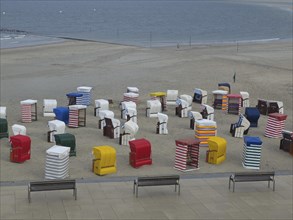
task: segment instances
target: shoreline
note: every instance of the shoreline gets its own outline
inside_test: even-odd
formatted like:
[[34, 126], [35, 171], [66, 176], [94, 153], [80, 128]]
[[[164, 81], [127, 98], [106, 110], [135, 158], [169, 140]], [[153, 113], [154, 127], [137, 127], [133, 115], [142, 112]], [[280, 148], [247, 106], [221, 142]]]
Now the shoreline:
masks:
[[66, 37], [50, 37], [40, 36], [32, 35], [36, 37], [45, 38], [38, 43], [36, 42], [32, 42], [25, 44], [20, 44], [14, 47], [0, 47], [0, 50], [6, 50], [23, 48], [36, 47], [53, 45], [57, 44], [58, 45], [68, 42], [72, 41], [81, 42], [88, 42], [100, 44], [107, 44], [112, 45], [125, 46], [141, 48], [171, 48], [178, 47], [176, 48], [183, 47], [181, 48], [203, 47], [224, 46], [243, 45], [264, 44], [268, 44], [272, 42], [292, 42], [293, 38], [289, 38], [283, 39], [277, 38], [249, 40], [229, 41], [202, 42], [187, 44], [189, 43], [181, 44], [175, 42], [173, 43], [158, 43], [155, 47], [154, 45], [150, 46], [137, 45], [133, 44], [128, 44], [116, 42], [109, 42], [94, 40], [83, 39]]

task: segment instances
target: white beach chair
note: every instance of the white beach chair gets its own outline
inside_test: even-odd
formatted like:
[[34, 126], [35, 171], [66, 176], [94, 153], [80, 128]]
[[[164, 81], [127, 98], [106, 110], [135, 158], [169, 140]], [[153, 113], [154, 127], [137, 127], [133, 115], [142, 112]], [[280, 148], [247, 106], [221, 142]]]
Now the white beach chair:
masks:
[[15, 125], [12, 125], [12, 130], [14, 135], [19, 135], [17, 134], [26, 135], [26, 127], [22, 125], [17, 124], [13, 124]]
[[166, 101], [166, 105], [176, 105], [176, 101], [178, 97], [178, 90], [167, 90]]
[[6, 119], [7, 118], [6, 109], [8, 109], [4, 106], [1, 106], [0, 109], [0, 118]]
[[111, 118], [109, 118], [105, 117], [105, 120], [106, 126], [104, 126], [104, 133], [103, 131], [104, 136], [106, 136], [110, 138], [119, 138], [120, 136], [120, 131], [121, 123], [119, 119]]
[[134, 122], [130, 120], [131, 121], [128, 121], [122, 126], [123, 132], [124, 133], [120, 134], [120, 145], [130, 146], [129, 145], [129, 141], [131, 140], [135, 140], [135, 136], [139, 129], [139, 126]]
[[195, 121], [201, 119], [203, 119], [202, 114], [199, 112], [194, 111], [190, 111], [189, 113], [190, 123], [190, 128], [194, 130], [195, 128]]
[[123, 119], [127, 119], [127, 114], [126, 116], [127, 108], [132, 108], [136, 109], [136, 103], [132, 101], [123, 101], [123, 103], [122, 101], [120, 105], [121, 113], [121, 118]]
[[99, 99], [95, 100], [94, 116], [98, 116], [99, 115], [99, 111], [102, 110], [109, 110], [109, 101], [105, 99]]
[[50, 120], [52, 121], [48, 121], [48, 124], [49, 130], [47, 134], [47, 138], [48, 142], [55, 142], [55, 140], [54, 135], [57, 134], [61, 134], [65, 133], [65, 128], [66, 126], [64, 122], [59, 120]]
[[109, 110], [100, 110], [99, 113], [99, 123], [98, 127], [99, 129], [103, 129], [104, 127], [105, 125], [106, 127], [105, 117], [110, 118], [114, 118], [114, 112]]
[[157, 117], [157, 114], [162, 111], [162, 105], [160, 101], [156, 99], [152, 100], [147, 100], [146, 117]]
[[159, 134], [168, 134], [167, 124], [168, 122], [168, 115], [161, 113], [159, 113], [157, 114], [158, 118], [156, 133]]
[[46, 117], [55, 117], [55, 112], [54, 114], [53, 109], [57, 107], [57, 100], [55, 99], [44, 99], [43, 102], [43, 116]]

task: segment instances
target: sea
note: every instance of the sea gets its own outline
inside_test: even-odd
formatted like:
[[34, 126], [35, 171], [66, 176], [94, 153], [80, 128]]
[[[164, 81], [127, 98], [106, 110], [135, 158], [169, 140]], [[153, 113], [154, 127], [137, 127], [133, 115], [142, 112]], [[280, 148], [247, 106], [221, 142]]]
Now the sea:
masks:
[[143, 47], [157, 47], [178, 45], [213, 44], [281, 40], [292, 40], [292, 5], [275, 5], [269, 2], [261, 1], [259, 3], [250, 1], [230, 0], [1, 0], [1, 48], [10, 48], [59, 42], [69, 39], [103, 42], [138, 46]]

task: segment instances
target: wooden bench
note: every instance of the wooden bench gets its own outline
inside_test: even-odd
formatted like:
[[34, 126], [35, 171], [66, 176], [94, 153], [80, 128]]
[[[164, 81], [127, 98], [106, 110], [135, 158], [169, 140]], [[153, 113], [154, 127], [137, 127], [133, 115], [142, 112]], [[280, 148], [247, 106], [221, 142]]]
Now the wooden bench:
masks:
[[175, 193], [177, 190], [177, 185], [178, 187], [178, 193], [180, 196], [180, 185], [179, 181], [180, 177], [179, 175], [172, 175], [170, 176], [158, 176], [142, 177], [138, 177], [134, 180], [133, 191], [133, 195], [136, 191], [136, 197], [138, 197], [138, 187], [149, 186], [154, 186], [171, 185], [175, 185]]
[[67, 179], [65, 180], [56, 180], [40, 181], [30, 182], [28, 185], [28, 199], [30, 203], [31, 201], [31, 197], [30, 193], [32, 192], [41, 191], [63, 190], [73, 189], [73, 194], [75, 198], [75, 200], [77, 199], [77, 195], [76, 180], [74, 179]]
[[262, 181], [268, 181], [268, 187], [270, 187], [270, 183], [272, 180], [273, 184], [273, 191], [275, 191], [275, 180], [274, 178], [275, 172], [271, 171], [273, 172], [241, 172], [230, 175], [229, 180], [229, 188], [230, 190], [231, 180], [233, 183], [233, 193], [235, 189], [235, 182], [245, 182]]

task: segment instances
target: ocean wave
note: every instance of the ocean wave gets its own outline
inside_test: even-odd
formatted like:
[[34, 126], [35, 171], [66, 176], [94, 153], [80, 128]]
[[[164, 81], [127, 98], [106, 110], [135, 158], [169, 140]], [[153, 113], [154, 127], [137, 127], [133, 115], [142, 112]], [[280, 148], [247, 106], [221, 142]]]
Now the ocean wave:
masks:
[[263, 42], [276, 41], [280, 40], [280, 38], [270, 38], [266, 39], [262, 39], [248, 40], [240, 40], [235, 42], [242, 43], [254, 43], [255, 41], [255, 43], [259, 42]]
[[2, 41], [3, 40], [9, 40], [18, 39], [22, 39], [26, 37], [26, 35], [22, 34], [20, 35], [7, 35], [1, 36], [0, 40]]

